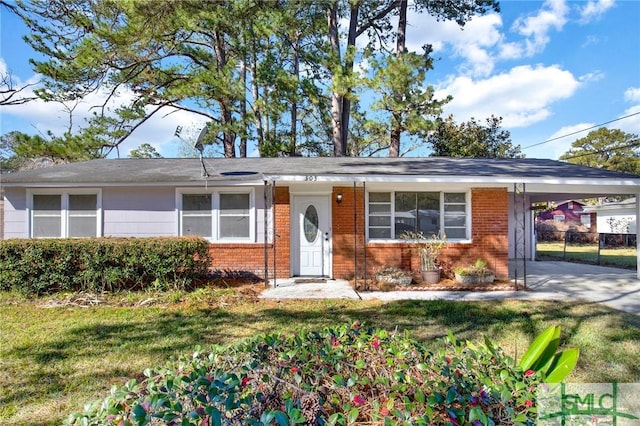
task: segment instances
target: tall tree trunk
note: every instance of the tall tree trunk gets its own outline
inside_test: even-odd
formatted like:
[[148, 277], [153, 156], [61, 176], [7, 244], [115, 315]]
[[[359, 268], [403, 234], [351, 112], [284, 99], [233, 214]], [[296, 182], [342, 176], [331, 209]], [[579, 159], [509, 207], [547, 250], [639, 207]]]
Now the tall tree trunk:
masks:
[[255, 48], [253, 50], [253, 56], [251, 64], [251, 85], [254, 110], [254, 120], [256, 128], [258, 150], [261, 154], [264, 144], [264, 133], [262, 113], [261, 108], [259, 105], [260, 94], [257, 79], [257, 54]]
[[[246, 117], [247, 113], [246, 85], [247, 81], [246, 55], [241, 64], [241, 71], [243, 86], [245, 89], [245, 97], [241, 103], [241, 115], [243, 123], [247, 123]], [[245, 158], [247, 155], [247, 139], [246, 132], [243, 132], [240, 141], [239, 149], [239, 153], [240, 157]]]
[[[298, 113], [297, 92], [291, 104], [291, 135], [289, 151], [289, 156], [295, 156], [297, 151], [296, 149], [297, 145], [297, 117]], [[299, 53], [300, 31], [296, 29], [295, 37], [293, 44], [293, 74], [296, 80], [296, 87], [299, 87], [300, 75]]]
[[[399, 0], [399, 16], [397, 34], [396, 57], [399, 61], [405, 53], [406, 45], [407, 6], [407, 0]], [[390, 138], [389, 157], [399, 157], [400, 149], [400, 144], [402, 129], [402, 113], [399, 111], [392, 111]], [[402, 94], [394, 94], [394, 97], [398, 98]]]
[[[223, 134], [223, 142], [224, 156], [227, 158], [233, 158], [236, 156], [235, 151], [235, 133], [231, 131], [231, 127], [233, 119], [231, 107], [232, 103], [228, 97], [224, 97], [219, 100], [222, 116], [222, 122], [224, 127]], [[226, 52], [226, 48], [224, 44], [224, 34], [217, 32], [215, 34], [215, 50], [217, 58], [217, 67], [218, 71], [222, 71], [227, 64]]]
[[330, 6], [328, 12], [328, 23], [329, 39], [333, 56], [330, 60], [333, 61], [332, 69], [334, 84], [332, 95], [331, 120], [332, 122], [332, 140], [334, 147], [334, 156], [339, 157], [346, 156], [346, 147], [342, 142], [342, 115], [343, 97], [340, 92], [340, 87], [334, 87], [337, 79], [335, 73], [342, 73], [338, 26], [338, 1], [336, 0]]
[[[348, 145], [349, 135], [349, 126], [351, 105], [351, 101], [349, 96], [352, 91], [348, 86], [346, 95], [343, 97], [342, 102], [341, 139], [343, 148], [346, 154]], [[350, 15], [350, 22], [347, 43], [347, 52], [351, 47], [355, 47], [357, 31], [359, 8], [359, 2], [356, 1], [351, 4]], [[352, 55], [347, 55], [344, 71], [346, 75], [351, 75], [353, 72], [354, 61]]]

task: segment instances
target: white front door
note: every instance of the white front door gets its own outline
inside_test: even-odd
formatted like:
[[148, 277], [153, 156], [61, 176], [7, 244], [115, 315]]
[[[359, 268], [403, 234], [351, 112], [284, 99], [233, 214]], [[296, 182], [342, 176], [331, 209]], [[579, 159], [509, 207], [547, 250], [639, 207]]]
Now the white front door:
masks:
[[295, 196], [295, 210], [294, 215], [296, 230], [293, 234], [294, 241], [299, 256], [295, 256], [296, 250], [293, 250], [294, 261], [293, 268], [293, 274], [303, 276], [329, 276], [330, 268], [330, 246], [331, 242], [329, 213], [329, 196]]

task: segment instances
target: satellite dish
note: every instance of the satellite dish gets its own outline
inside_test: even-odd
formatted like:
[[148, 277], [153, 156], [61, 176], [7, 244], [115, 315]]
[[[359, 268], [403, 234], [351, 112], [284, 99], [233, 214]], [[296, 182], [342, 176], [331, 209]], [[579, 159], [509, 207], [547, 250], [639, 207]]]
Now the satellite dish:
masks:
[[208, 125], [205, 125], [200, 132], [195, 144], [194, 143], [194, 148], [202, 154], [204, 150], [204, 147], [203, 142], [208, 132]]
[[202, 177], [208, 177], [209, 175], [205, 166], [203, 156], [204, 148], [203, 141], [206, 136], [209, 128], [207, 124], [205, 124], [198, 137], [195, 144], [194, 143], [194, 147], [199, 153], [200, 159], [202, 167]]

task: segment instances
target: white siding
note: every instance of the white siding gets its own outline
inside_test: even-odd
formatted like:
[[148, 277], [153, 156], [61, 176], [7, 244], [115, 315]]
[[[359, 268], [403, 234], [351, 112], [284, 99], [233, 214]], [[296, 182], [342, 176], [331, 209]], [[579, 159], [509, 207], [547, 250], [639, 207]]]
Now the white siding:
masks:
[[[178, 235], [178, 213], [176, 209], [176, 187], [148, 187], [142, 188], [120, 187], [103, 187], [102, 192], [102, 203], [103, 237], [140, 237], [173, 236]], [[5, 188], [4, 225], [4, 238], [28, 238], [27, 192], [26, 188]], [[256, 186], [254, 188], [256, 242], [263, 242], [265, 233], [264, 220], [264, 186]], [[268, 229], [272, 226], [270, 215]]]
[[5, 188], [4, 217], [4, 239], [15, 238], [28, 238], [28, 230], [26, 206], [26, 190], [15, 188]]
[[134, 188], [122, 187], [118, 188], [110, 187], [103, 189], [102, 196], [103, 218], [103, 235], [107, 237], [139, 237], [172, 236], [177, 235], [177, 221], [175, 209], [175, 200], [173, 188]]
[[621, 206], [620, 208], [614, 209], [601, 210], [597, 211], [597, 231], [600, 233], [611, 233], [613, 232], [608, 221], [612, 219], [615, 221], [619, 221], [622, 223], [629, 223], [629, 234], [635, 234], [637, 229], [635, 213], [635, 204], [627, 206]]

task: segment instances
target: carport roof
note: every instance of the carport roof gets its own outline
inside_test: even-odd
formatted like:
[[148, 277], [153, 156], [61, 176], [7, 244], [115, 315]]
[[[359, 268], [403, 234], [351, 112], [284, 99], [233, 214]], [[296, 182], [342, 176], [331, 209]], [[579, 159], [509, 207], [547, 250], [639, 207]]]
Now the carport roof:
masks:
[[400, 158], [304, 157], [273, 158], [208, 158], [204, 160], [209, 176], [203, 178], [200, 159], [101, 159], [6, 174], [1, 175], [1, 183], [6, 186], [67, 185], [167, 184], [212, 181], [304, 180], [304, 176], [315, 176], [334, 181], [345, 180], [401, 179], [408, 180], [421, 178], [434, 179], [440, 181], [481, 182], [533, 182], [556, 181], [560, 183], [571, 181], [584, 182], [605, 180], [631, 186], [640, 184], [640, 176], [593, 168], [547, 159], [480, 159], [440, 157]]

